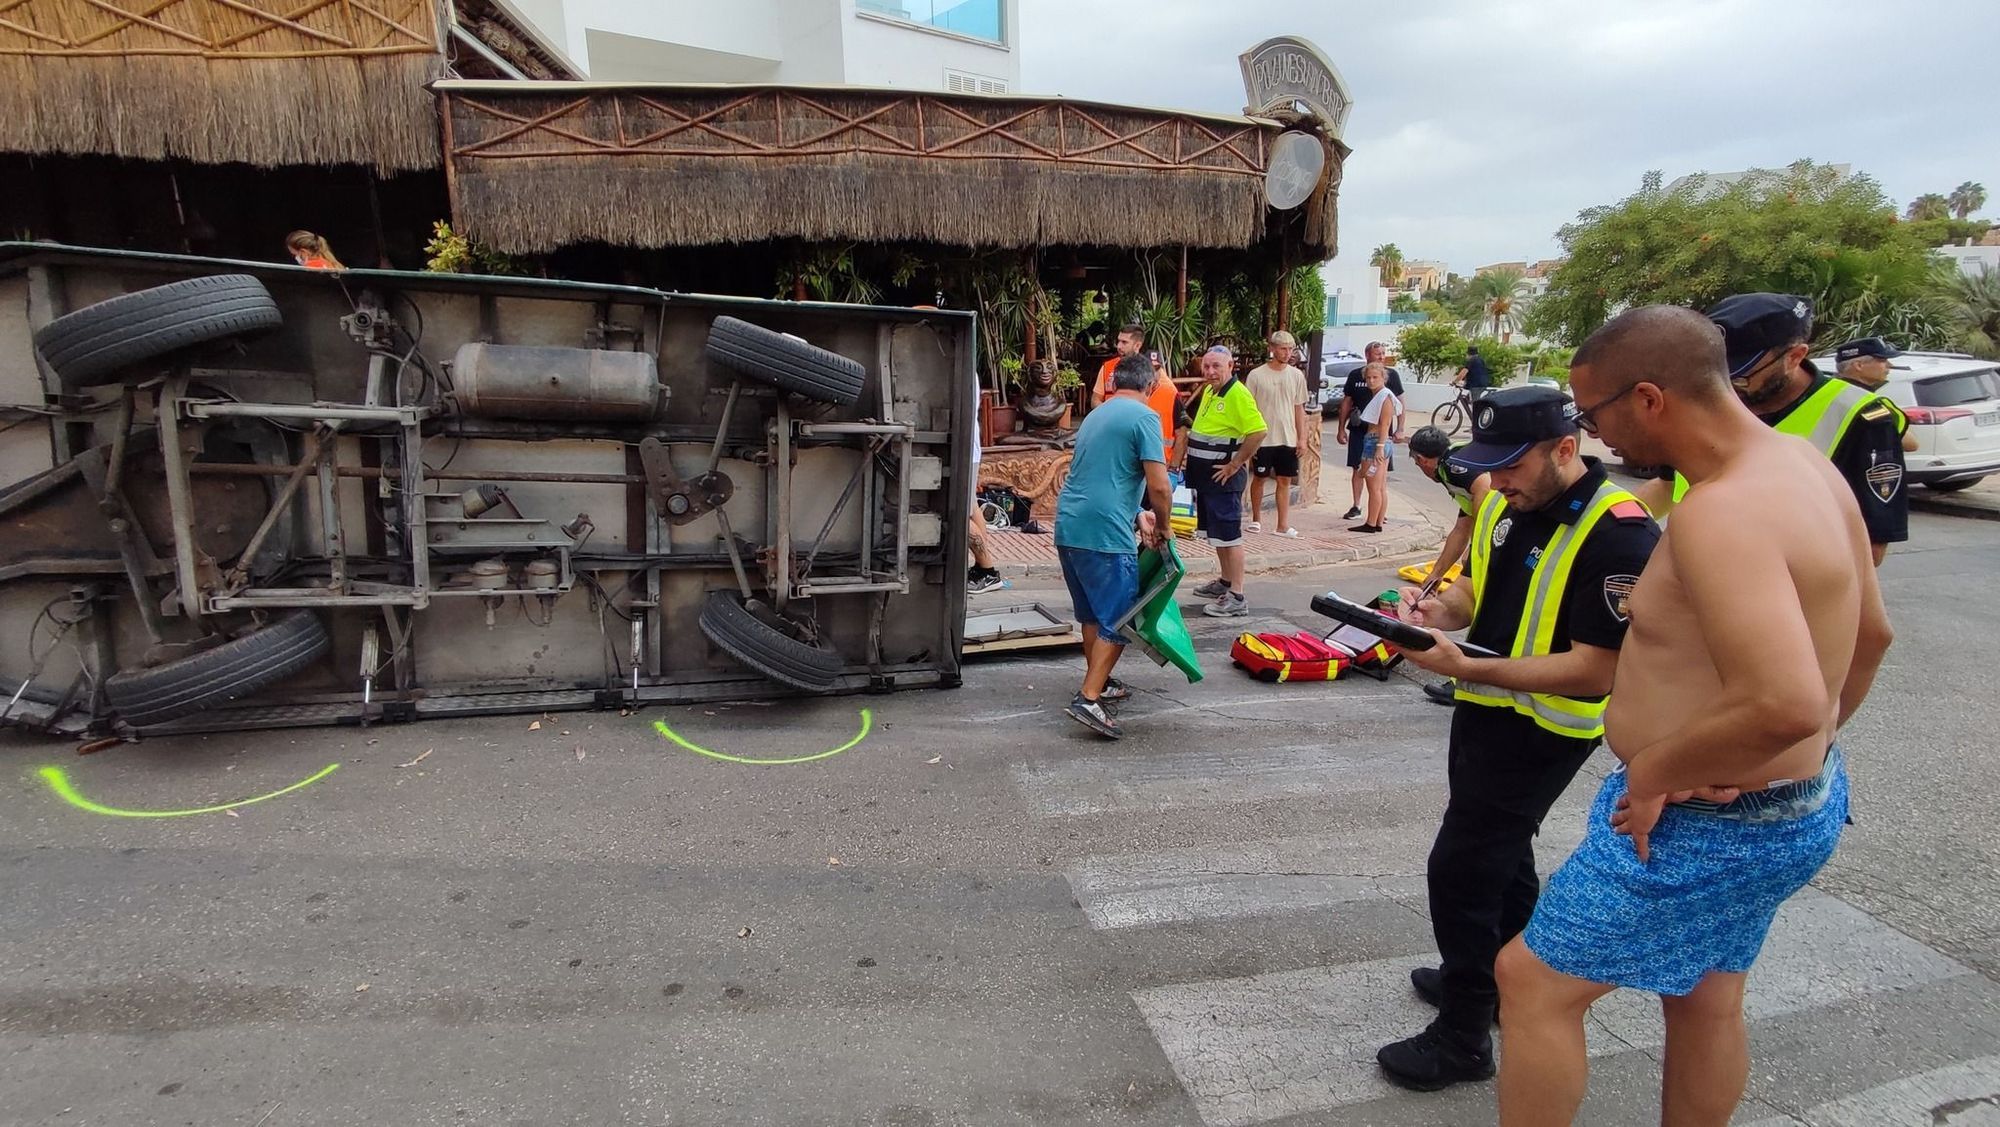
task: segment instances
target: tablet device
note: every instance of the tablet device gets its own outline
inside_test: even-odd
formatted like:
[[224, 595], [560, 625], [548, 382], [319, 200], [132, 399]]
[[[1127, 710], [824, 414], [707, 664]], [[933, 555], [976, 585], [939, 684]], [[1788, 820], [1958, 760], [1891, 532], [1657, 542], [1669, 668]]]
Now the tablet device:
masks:
[[[1435, 639], [1428, 631], [1345, 599], [1334, 591], [1312, 597], [1310, 609], [1344, 624], [1335, 636], [1351, 634], [1350, 628], [1392, 643], [1406, 650], [1423, 651], [1435, 647]], [[1499, 653], [1467, 643], [1459, 643], [1462, 650], [1471, 657], [1503, 657]]]

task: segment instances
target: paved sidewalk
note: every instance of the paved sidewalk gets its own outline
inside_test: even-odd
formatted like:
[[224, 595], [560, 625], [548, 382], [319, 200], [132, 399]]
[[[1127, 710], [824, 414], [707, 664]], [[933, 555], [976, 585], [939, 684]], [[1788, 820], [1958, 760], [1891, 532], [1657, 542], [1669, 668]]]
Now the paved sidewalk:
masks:
[[[1292, 510], [1293, 523], [1299, 534], [1295, 539], [1270, 532], [1246, 533], [1246, 574], [1259, 574], [1390, 557], [1436, 549], [1456, 518], [1457, 509], [1440, 485], [1423, 480], [1404, 450], [1397, 456], [1398, 469], [1391, 475], [1389, 512], [1382, 534], [1353, 533], [1347, 530], [1359, 521], [1341, 518], [1350, 495], [1345, 467], [1337, 467], [1330, 492], [1323, 483], [1320, 503]], [[1030, 534], [1009, 530], [989, 534], [996, 569], [1009, 578], [1060, 578], [1060, 570], [1052, 534]], [[1216, 556], [1205, 540], [1183, 535], [1175, 544], [1190, 574], [1201, 575], [1214, 571]], [[1265, 528], [1274, 525], [1267, 503]]]

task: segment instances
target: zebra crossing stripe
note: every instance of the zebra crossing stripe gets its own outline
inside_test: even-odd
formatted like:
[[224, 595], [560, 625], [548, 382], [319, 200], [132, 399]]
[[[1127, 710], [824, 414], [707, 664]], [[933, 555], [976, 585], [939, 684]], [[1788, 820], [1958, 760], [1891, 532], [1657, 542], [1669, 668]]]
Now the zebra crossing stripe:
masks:
[[1104, 756], [1035, 765], [1017, 764], [1012, 768], [1017, 788], [1032, 811], [1042, 817], [1076, 816], [1367, 793], [1420, 782], [1439, 783], [1442, 777], [1442, 744], [1433, 736], [1372, 742], [1364, 749], [1335, 749], [1318, 744], [1249, 749]]
[[[1380, 1046], [1421, 1029], [1434, 1013], [1414, 999], [1407, 972], [1435, 959], [1428, 954], [1222, 980], [1177, 984], [1136, 992], [1133, 997], [1205, 1123], [1215, 1127], [1236, 1127], [1388, 1097], [1399, 1092], [1380, 1077], [1373, 1055]], [[1835, 898], [1809, 891], [1784, 906], [1749, 985], [1745, 1014], [1755, 1022], [1973, 972]], [[1660, 1048], [1664, 1043], [1657, 998], [1621, 990], [1593, 1006], [1585, 1033], [1592, 1057]]]
[[1942, 1123], [1957, 1127], [1989, 1127], [2000, 1122], [2000, 1056], [1987, 1056], [1889, 1082], [1854, 1095], [1816, 1106], [1796, 1116], [1779, 1116], [1758, 1120], [1744, 1127], [1936, 1127]]

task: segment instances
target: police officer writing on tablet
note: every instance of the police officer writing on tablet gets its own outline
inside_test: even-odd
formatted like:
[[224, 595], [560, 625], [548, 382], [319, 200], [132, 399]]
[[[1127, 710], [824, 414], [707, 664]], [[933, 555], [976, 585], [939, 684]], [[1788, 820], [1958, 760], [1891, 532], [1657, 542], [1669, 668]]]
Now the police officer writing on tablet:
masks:
[[[1473, 411], [1473, 442], [1449, 454], [1463, 472], [1490, 473], [1491, 488], [1475, 513], [1467, 573], [1443, 593], [1417, 601], [1417, 588], [1402, 591], [1401, 615], [1439, 638], [1435, 649], [1404, 654], [1414, 664], [1458, 681], [1448, 753], [1449, 800], [1428, 863], [1429, 904], [1443, 967], [1415, 969], [1410, 977], [1419, 997], [1439, 1007], [1438, 1017], [1423, 1032], [1381, 1048], [1377, 1061], [1391, 1080], [1410, 1089], [1433, 1090], [1494, 1075], [1491, 1026], [1496, 1013], [1495, 957], [1504, 943], [1525, 928], [1540, 891], [1531, 844], [1545, 815], [1603, 735], [1603, 712], [1627, 623], [1625, 601], [1659, 538], [1659, 528], [1634, 496], [1610, 482], [1600, 461], [1579, 455], [1575, 405], [1555, 388], [1524, 386], [1498, 389], [1480, 400]], [[1440, 632], [1469, 627], [1468, 641], [1507, 657], [1473, 659]]]
[[[1806, 298], [1786, 294], [1754, 293], [1727, 297], [1706, 314], [1723, 333], [1732, 387], [1740, 400], [1775, 430], [1805, 438], [1833, 462], [1858, 500], [1878, 566], [1890, 545], [1908, 539], [1908, 501], [1904, 480], [1903, 415], [1888, 399], [1822, 373], [1807, 358], [1813, 307]], [[1679, 475], [1642, 486], [1641, 497], [1654, 514], [1664, 518], [1689, 490], [1688, 481]]]

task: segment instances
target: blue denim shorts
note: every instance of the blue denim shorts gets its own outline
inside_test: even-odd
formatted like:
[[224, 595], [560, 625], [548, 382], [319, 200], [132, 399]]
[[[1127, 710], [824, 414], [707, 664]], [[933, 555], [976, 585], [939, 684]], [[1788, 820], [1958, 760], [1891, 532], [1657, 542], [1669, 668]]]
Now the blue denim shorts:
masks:
[[1627, 787], [1623, 768], [1607, 777], [1591, 810], [1584, 840], [1550, 880], [1523, 935], [1526, 945], [1549, 967], [1573, 977], [1667, 995], [1686, 995], [1710, 972], [1745, 973], [1756, 960], [1778, 908], [1817, 873], [1834, 852], [1847, 816], [1848, 783], [1840, 750], [1834, 747], [1816, 777], [1743, 794], [1729, 803], [1688, 801], [1666, 807], [1649, 840], [1650, 863], [1639, 863], [1631, 838], [1615, 833], [1609, 821]]
[[1079, 626], [1097, 626], [1100, 639], [1115, 645], [1127, 645], [1127, 639], [1109, 629], [1109, 625], [1129, 611], [1138, 600], [1140, 591], [1137, 553], [1104, 552], [1058, 545], [1058, 557]]
[[[1379, 435], [1370, 434], [1365, 438], [1362, 453], [1363, 460], [1376, 457], [1382, 454], [1386, 439]], [[1386, 444], [1393, 447], [1392, 443]]]

